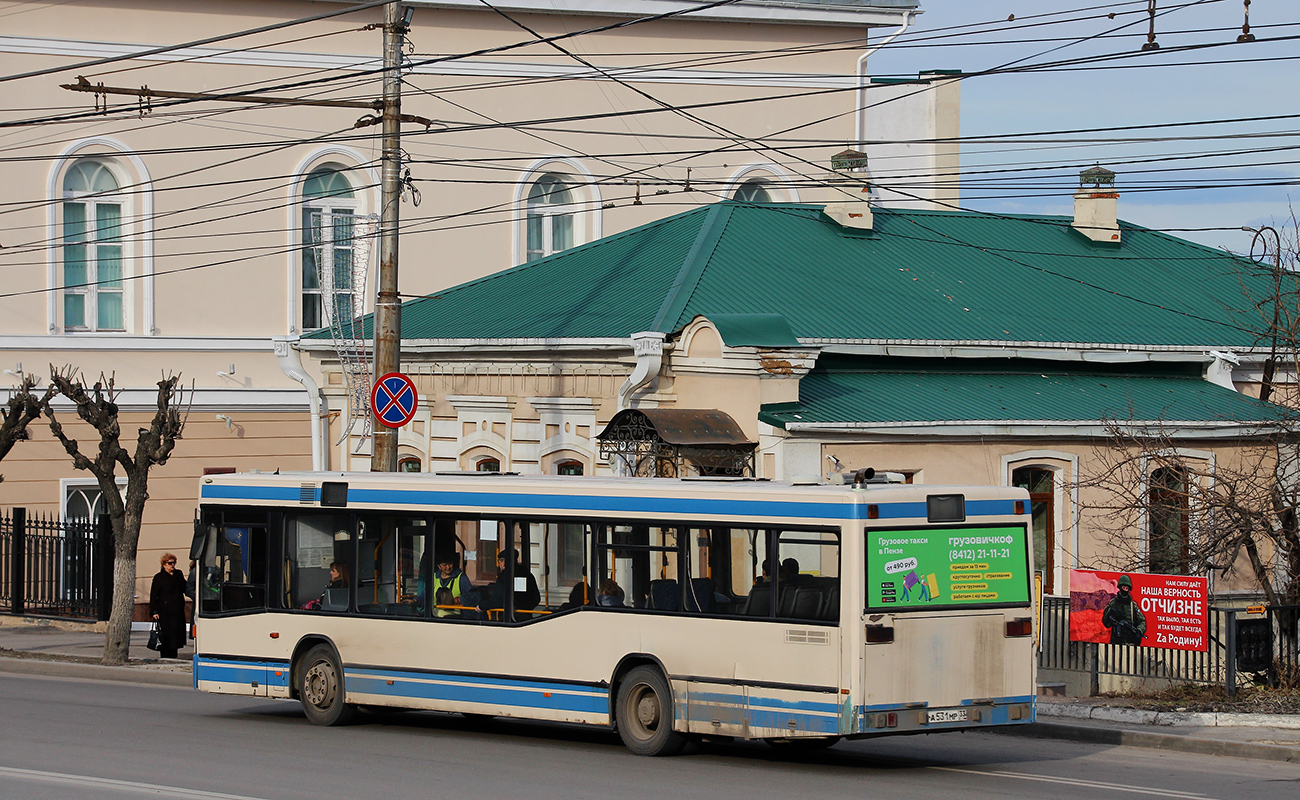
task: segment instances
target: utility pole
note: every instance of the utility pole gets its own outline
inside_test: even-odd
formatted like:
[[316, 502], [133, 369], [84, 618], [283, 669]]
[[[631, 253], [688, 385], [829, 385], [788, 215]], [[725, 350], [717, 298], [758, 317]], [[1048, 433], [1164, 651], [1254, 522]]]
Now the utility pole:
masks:
[[[108, 115], [108, 95], [138, 97], [140, 116], [152, 113], [155, 98], [164, 107], [196, 100], [266, 105], [364, 109], [379, 112], [365, 115], [355, 122], [354, 129], [382, 124], [381, 169], [381, 208], [379, 237], [380, 253], [375, 310], [373, 317], [374, 353], [374, 380], [400, 369], [400, 303], [398, 291], [398, 239], [401, 179], [400, 124], [404, 122], [424, 125], [426, 130], [436, 122], [423, 117], [401, 113], [401, 65], [403, 46], [414, 11], [413, 7], [402, 7], [397, 0], [384, 2], [383, 40], [383, 100], [354, 101], [288, 98], [268, 95], [213, 92], [192, 92], [109, 86], [78, 76], [76, 83], [61, 85], [66, 90], [94, 94], [95, 111]], [[397, 431], [382, 424], [372, 411], [373, 444], [371, 472], [393, 472], [397, 470]], [[332, 12], [318, 16], [325, 18], [377, 6], [377, 1], [354, 7], [345, 12]], [[366, 25], [367, 31], [381, 25]]]
[[[400, 302], [398, 291], [398, 238], [400, 195], [400, 125], [401, 61], [404, 36], [408, 21], [402, 18], [399, 3], [395, 0], [386, 5], [384, 11], [384, 65], [382, 117], [380, 255], [378, 277], [378, 290], [373, 318], [374, 350], [374, 380], [400, 369], [400, 343], [401, 339]], [[372, 426], [373, 430], [371, 472], [397, 472], [398, 430], [387, 426], [375, 416]]]

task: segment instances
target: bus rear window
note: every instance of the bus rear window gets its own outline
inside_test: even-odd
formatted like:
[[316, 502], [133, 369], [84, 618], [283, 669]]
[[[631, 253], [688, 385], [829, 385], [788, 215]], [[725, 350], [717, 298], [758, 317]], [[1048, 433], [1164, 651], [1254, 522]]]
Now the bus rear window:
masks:
[[868, 529], [867, 534], [867, 608], [875, 610], [927, 609], [995, 605], [1019, 605], [1029, 603], [1029, 576], [1026, 529], [1022, 525], [956, 528]]

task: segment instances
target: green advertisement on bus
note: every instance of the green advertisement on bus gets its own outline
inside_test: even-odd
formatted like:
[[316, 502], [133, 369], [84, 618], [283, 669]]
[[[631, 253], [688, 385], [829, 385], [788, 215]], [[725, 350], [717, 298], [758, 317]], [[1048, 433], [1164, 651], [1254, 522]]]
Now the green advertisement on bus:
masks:
[[867, 577], [868, 607], [876, 610], [1028, 603], [1030, 587], [1025, 526], [996, 526], [975, 528], [868, 530]]

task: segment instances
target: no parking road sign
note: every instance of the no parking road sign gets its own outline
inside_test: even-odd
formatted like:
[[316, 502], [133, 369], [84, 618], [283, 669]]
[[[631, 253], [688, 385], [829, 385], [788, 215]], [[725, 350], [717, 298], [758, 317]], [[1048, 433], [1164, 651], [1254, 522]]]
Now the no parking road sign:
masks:
[[378, 420], [387, 427], [394, 428], [402, 427], [411, 421], [417, 408], [418, 396], [415, 386], [409, 377], [401, 373], [393, 372], [385, 375], [378, 380], [372, 389], [371, 398], [372, 408]]

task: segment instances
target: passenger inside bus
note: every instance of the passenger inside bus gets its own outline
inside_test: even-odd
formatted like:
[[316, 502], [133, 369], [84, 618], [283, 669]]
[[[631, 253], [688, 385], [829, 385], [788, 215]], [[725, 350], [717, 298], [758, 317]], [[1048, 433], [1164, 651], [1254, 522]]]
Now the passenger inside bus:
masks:
[[[531, 611], [536, 609], [542, 598], [535, 578], [519, 559], [518, 551], [511, 549], [515, 559], [514, 570], [514, 607], [516, 611]], [[487, 602], [479, 609], [485, 611], [494, 611], [504, 609], [507, 593], [511, 591], [506, 568], [506, 555], [504, 551], [497, 554], [497, 578], [491, 586], [487, 598]]]
[[434, 616], [441, 618], [452, 618], [459, 619], [462, 615], [461, 609], [454, 607], [460, 605], [459, 599], [454, 597], [450, 588], [440, 588], [436, 590]]
[[624, 602], [625, 596], [623, 591], [615, 581], [611, 579], [607, 579], [602, 582], [597, 600], [598, 606], [621, 608], [625, 607]]
[[568, 600], [557, 609], [558, 612], [595, 604], [599, 598], [593, 596], [589, 585], [585, 579], [574, 585], [571, 590]]

